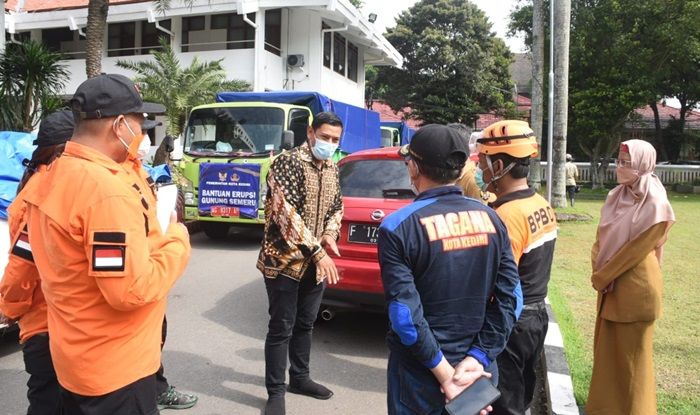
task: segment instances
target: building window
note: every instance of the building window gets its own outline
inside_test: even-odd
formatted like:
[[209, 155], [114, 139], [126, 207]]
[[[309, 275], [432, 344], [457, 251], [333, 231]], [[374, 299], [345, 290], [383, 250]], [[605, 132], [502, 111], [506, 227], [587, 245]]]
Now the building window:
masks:
[[[31, 32], [27, 31], [23, 31], [25, 32], [18, 32], [14, 34], [14, 40], [18, 42], [26, 42], [30, 40], [31, 38]], [[6, 43], [10, 42], [12, 38], [12, 36], [9, 32], [5, 32], [5, 37]]]
[[135, 48], [135, 22], [129, 22], [125, 23], [108, 24], [108, 47], [107, 51], [109, 57], [118, 56], [127, 56], [134, 55], [138, 52]]
[[[239, 49], [254, 48], [255, 46], [254, 39], [255, 41], [255, 29], [243, 20], [243, 15], [231, 14], [228, 20], [227, 49]], [[255, 14], [248, 18], [255, 23]]]
[[54, 29], [46, 29], [42, 30], [42, 41], [47, 48], [53, 52], [63, 53], [65, 59], [85, 59], [85, 39], [80, 37], [79, 33], [66, 28], [56, 28]]
[[[191, 37], [197, 40], [201, 35], [205, 28], [205, 16], [196, 16], [194, 17], [184, 17], [182, 20], [182, 52], [186, 52], [190, 51], [190, 43], [199, 43], [192, 41]], [[199, 50], [195, 45], [193, 51]]]
[[333, 37], [333, 70], [340, 75], [345, 76], [346, 64], [346, 40], [341, 34], [335, 33]]
[[[160, 38], [164, 38], [169, 42], [169, 35], [156, 28], [154, 24], [147, 21], [141, 21], [141, 45], [140, 54], [149, 54], [151, 51], [160, 49]], [[164, 28], [170, 30], [171, 28], [171, 20], [168, 19], [157, 22]]]
[[358, 47], [348, 41], [347, 66], [347, 77], [351, 80], [357, 82], [358, 76]]
[[[330, 69], [331, 67], [331, 62], [332, 40], [331, 33], [326, 31], [323, 35], [323, 65]], [[323, 23], [322, 28], [323, 30], [331, 28], [327, 24]]]
[[281, 56], [281, 9], [276, 9], [274, 10], [267, 10], [265, 13], [265, 50], [276, 55]]

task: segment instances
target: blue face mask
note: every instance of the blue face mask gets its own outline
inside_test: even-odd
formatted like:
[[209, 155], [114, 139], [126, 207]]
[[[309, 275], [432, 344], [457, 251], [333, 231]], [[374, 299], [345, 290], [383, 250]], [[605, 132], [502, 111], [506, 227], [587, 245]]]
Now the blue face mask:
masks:
[[475, 179], [477, 186], [481, 189], [483, 189], [484, 184], [483, 177], [483, 171], [477, 166], [475, 170]]
[[315, 143], [311, 150], [315, 158], [319, 160], [329, 160], [333, 155], [338, 147], [338, 145], [326, 142], [316, 137]]

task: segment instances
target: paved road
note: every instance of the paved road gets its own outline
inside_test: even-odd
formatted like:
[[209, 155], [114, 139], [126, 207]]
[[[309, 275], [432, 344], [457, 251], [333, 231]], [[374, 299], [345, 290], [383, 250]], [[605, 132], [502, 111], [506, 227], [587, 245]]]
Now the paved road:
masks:
[[[169, 333], [163, 356], [166, 376], [177, 388], [198, 394], [201, 400], [194, 408], [182, 411], [166, 410], [163, 414], [203, 415], [260, 414], [265, 402], [263, 347], [267, 321], [267, 300], [261, 275], [255, 268], [261, 233], [243, 230], [230, 234], [228, 241], [211, 241], [202, 234], [192, 236], [193, 255], [186, 272], [171, 293], [168, 308]], [[316, 380], [329, 386], [336, 395], [326, 402], [289, 394], [287, 398], [287, 413], [292, 414], [386, 414], [385, 394], [386, 386], [385, 372], [387, 351], [384, 343], [387, 321], [385, 317], [369, 314], [341, 314], [331, 321], [320, 323], [315, 330], [312, 354], [312, 375]], [[28, 377], [24, 374], [21, 350], [16, 344], [16, 336], [9, 335], [0, 340], [0, 414], [20, 414], [26, 411], [25, 384]]]

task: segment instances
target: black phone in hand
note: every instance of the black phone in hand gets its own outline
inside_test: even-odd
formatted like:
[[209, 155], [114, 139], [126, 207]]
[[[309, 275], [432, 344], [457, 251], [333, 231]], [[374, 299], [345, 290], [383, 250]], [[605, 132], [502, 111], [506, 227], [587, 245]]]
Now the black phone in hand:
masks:
[[480, 411], [490, 405], [500, 397], [500, 392], [491, 382], [489, 378], [482, 376], [448, 403], [445, 408], [450, 415], [478, 415]]

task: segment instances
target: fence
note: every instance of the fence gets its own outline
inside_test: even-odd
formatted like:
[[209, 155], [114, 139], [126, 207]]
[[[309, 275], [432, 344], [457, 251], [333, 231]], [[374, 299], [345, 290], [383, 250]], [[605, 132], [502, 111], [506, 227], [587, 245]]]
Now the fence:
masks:
[[[691, 183], [695, 180], [700, 180], [700, 165], [657, 165], [655, 169], [655, 173], [660, 179], [662, 183], [668, 185], [686, 183]], [[579, 172], [578, 182], [592, 182], [591, 169], [590, 163], [575, 162]], [[616, 179], [615, 164], [612, 163], [608, 165], [606, 172], [606, 183], [614, 183]], [[547, 161], [542, 161], [541, 165], [543, 181], [546, 181], [546, 171]]]

